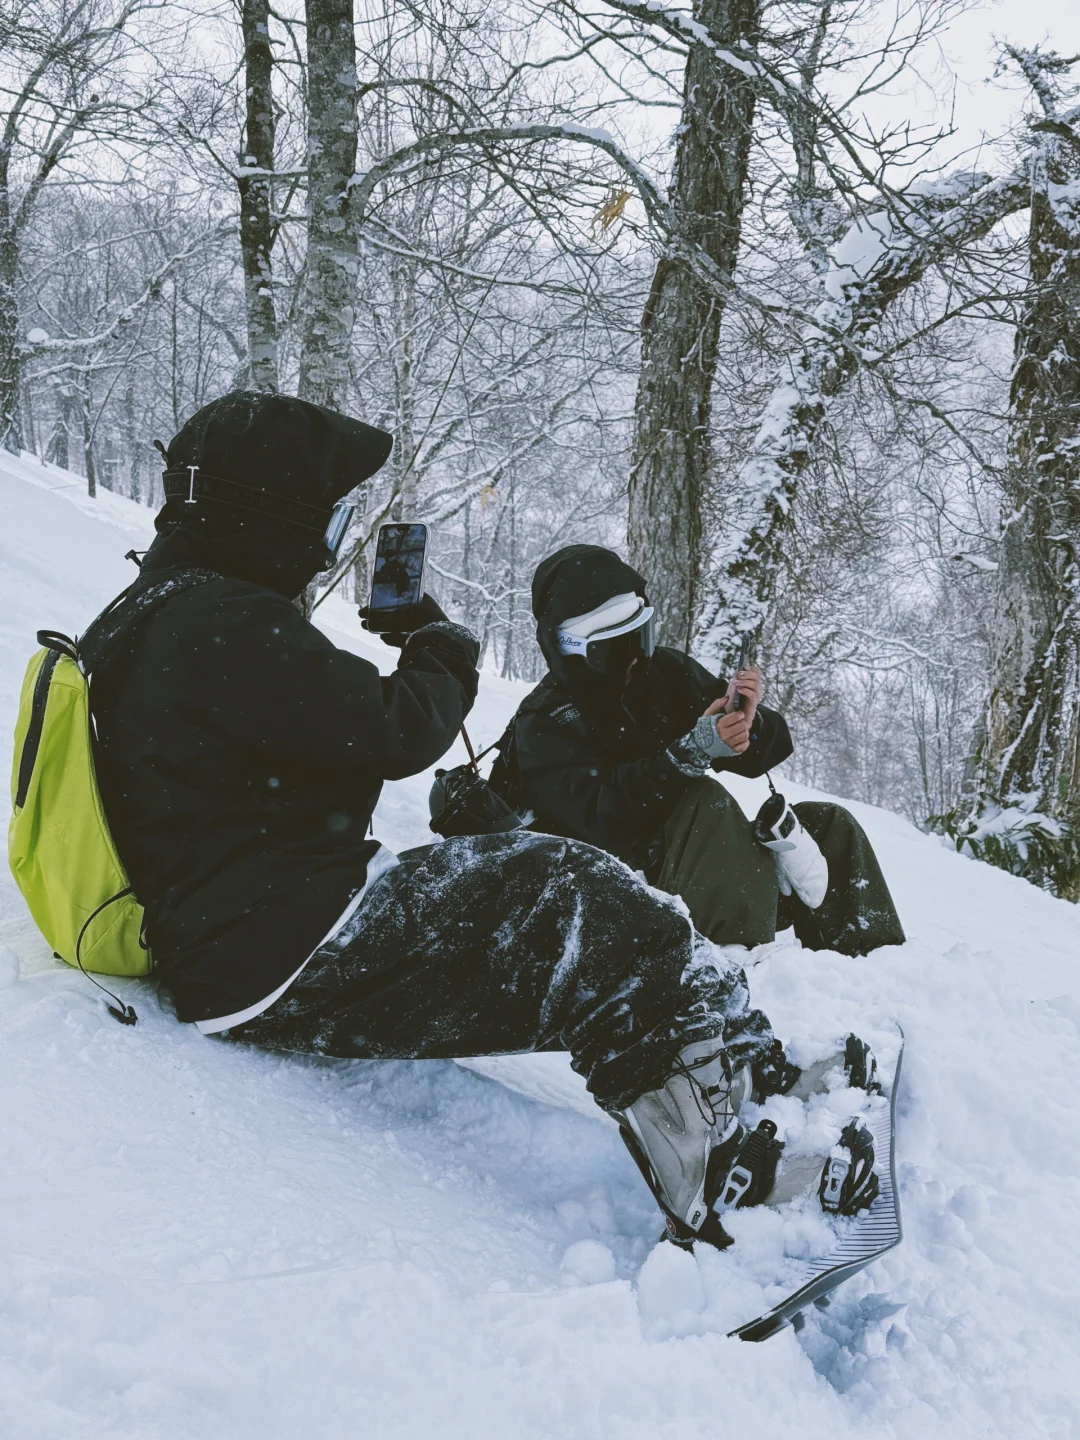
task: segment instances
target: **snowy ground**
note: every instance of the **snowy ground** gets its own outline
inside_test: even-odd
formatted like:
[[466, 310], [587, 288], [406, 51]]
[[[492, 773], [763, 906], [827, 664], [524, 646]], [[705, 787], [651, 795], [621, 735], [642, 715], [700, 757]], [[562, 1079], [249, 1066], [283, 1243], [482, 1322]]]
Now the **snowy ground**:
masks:
[[[757, 1347], [723, 1337], [725, 1257], [657, 1249], [655, 1211], [609, 1122], [581, 1107], [561, 1056], [496, 1062], [507, 1081], [565, 1102], [545, 1105], [452, 1063], [325, 1063], [242, 1050], [198, 1036], [157, 1010], [151, 991], [130, 987], [141, 1018], [134, 1031], [116, 1026], [77, 975], [51, 959], [5, 873], [0, 891], [0, 1431], [14, 1440], [354, 1437], [379, 1440], [700, 1437], [1070, 1437], [1080, 1433], [1077, 1367], [1080, 1072], [1080, 912], [988, 867], [955, 856], [893, 815], [853, 805], [879, 850], [910, 940], [861, 962], [780, 943], [751, 971], [753, 993], [785, 1038], [808, 1040], [895, 1015], [909, 1037], [897, 1143], [907, 1237], [901, 1248], [839, 1291], [831, 1309]], [[148, 514], [112, 495], [86, 501], [77, 476], [2, 456], [0, 471], [0, 723], [6, 753], [20, 677], [38, 627], [78, 630], [131, 576], [123, 551], [148, 543]], [[376, 826], [396, 848], [426, 841], [426, 776], [386, 787]], [[520, 690], [487, 676], [471, 729], [479, 742], [494, 738]], [[382, 659], [343, 604], [324, 607], [334, 640]], [[756, 807], [759, 786], [739, 784], [739, 800]]]

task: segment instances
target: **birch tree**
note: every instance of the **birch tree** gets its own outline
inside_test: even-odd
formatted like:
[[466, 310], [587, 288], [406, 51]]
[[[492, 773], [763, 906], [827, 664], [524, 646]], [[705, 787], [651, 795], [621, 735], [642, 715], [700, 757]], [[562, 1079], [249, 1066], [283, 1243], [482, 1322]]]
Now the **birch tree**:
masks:
[[357, 274], [356, 221], [348, 190], [356, 169], [358, 127], [356, 53], [352, 0], [306, 0], [307, 40], [307, 243], [302, 302], [303, 328], [299, 372], [299, 396], [340, 411], [349, 409], [349, 353], [354, 321]]
[[240, 240], [244, 280], [251, 386], [259, 391], [278, 389], [278, 343], [272, 260], [274, 233], [273, 209], [275, 152], [274, 67], [269, 28], [270, 0], [242, 0], [241, 19], [244, 49], [246, 127], [237, 174], [240, 205]]

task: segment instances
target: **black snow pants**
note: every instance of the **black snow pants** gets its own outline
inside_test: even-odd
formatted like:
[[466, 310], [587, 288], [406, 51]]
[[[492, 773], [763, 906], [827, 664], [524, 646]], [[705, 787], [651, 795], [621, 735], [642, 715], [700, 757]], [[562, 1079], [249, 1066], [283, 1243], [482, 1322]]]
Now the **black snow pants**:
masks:
[[697, 930], [719, 944], [759, 945], [773, 939], [777, 931], [792, 927], [805, 949], [831, 949], [847, 955], [864, 955], [881, 946], [904, 943], [905, 937], [895, 906], [870, 841], [856, 819], [842, 806], [821, 802], [799, 802], [793, 806], [807, 832], [816, 840], [829, 866], [829, 883], [824, 902], [812, 911], [795, 895], [780, 895], [773, 855], [755, 840], [751, 824], [727, 789], [708, 778], [691, 784], [668, 820], [658, 847], [657, 862], [650, 876], [658, 887], [684, 899]]
[[695, 930], [674, 903], [646, 888], [621, 861], [582, 843], [521, 831], [503, 835], [459, 838], [402, 853], [397, 866], [376, 880], [358, 909], [333, 939], [318, 949], [286, 993], [263, 1014], [230, 1032], [231, 1037], [272, 1048], [339, 1057], [384, 1058], [446, 1058], [565, 1049], [598, 1103], [608, 1109], [622, 1109], [667, 1078], [677, 1053], [691, 1041], [721, 1037], [735, 1064], [749, 1063], [765, 1051], [774, 1038], [762, 1012], [750, 1008], [744, 971]]

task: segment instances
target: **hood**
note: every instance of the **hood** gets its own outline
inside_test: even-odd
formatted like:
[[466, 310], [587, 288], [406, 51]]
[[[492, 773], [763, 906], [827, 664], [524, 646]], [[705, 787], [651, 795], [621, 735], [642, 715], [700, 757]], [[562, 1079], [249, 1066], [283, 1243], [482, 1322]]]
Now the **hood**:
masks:
[[560, 624], [569, 617], [585, 614], [620, 594], [637, 593], [647, 600], [644, 578], [612, 551], [593, 545], [571, 545], [562, 549], [541, 562], [534, 575], [532, 586], [533, 613], [537, 621], [537, 639], [553, 677], [562, 685], [575, 692], [585, 685], [595, 688], [595, 682], [600, 680], [579, 658], [560, 655], [555, 635]]
[[591, 670], [580, 657], [564, 656], [557, 651], [556, 632], [562, 620], [584, 614], [620, 594], [636, 593], [649, 603], [643, 577], [613, 552], [596, 545], [571, 545], [542, 561], [533, 578], [532, 597], [538, 640], [554, 680], [575, 698], [592, 730], [609, 738], [619, 735], [629, 720], [641, 735], [665, 742], [689, 730], [707, 703], [682, 666], [664, 664], [661, 650], [648, 666], [636, 667], [630, 686], [624, 687]]
[[[198, 410], [173, 439], [165, 452], [167, 471], [182, 471], [193, 465], [208, 475], [325, 512], [327, 521], [334, 504], [377, 472], [389, 457], [394, 439], [387, 432], [296, 397], [237, 390]], [[319, 532], [216, 499], [198, 498], [193, 505], [177, 498], [166, 501], [155, 521], [159, 537], [150, 551], [152, 567], [172, 563], [167, 556], [182, 551], [216, 572], [273, 588], [289, 598], [296, 597], [320, 570], [326, 557]]]

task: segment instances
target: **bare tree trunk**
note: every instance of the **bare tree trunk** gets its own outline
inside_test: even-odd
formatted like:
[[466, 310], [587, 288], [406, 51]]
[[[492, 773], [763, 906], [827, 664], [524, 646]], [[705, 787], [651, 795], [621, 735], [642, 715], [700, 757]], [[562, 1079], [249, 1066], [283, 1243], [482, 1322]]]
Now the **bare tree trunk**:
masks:
[[299, 392], [302, 398], [339, 410], [347, 409], [350, 388], [349, 351], [353, 327], [358, 266], [356, 240], [348, 199], [348, 184], [354, 174], [357, 150], [356, 66], [352, 0], [306, 0], [308, 84], [308, 219]]
[[97, 471], [95, 454], [92, 415], [92, 399], [90, 377], [89, 373], [84, 371], [82, 379], [81, 396], [82, 447], [88, 495], [96, 498], [97, 490]]
[[240, 203], [240, 238], [244, 279], [250, 373], [253, 389], [274, 392], [278, 387], [278, 336], [272, 282], [273, 217], [273, 173], [275, 161], [275, 120], [272, 91], [273, 59], [269, 36], [270, 0], [243, 0], [242, 9], [246, 88], [246, 131], [238, 184]]
[[0, 445], [17, 454], [20, 447], [18, 413], [21, 367], [18, 320], [17, 277], [19, 252], [17, 238], [7, 221], [7, 194], [5, 185], [0, 193]]
[[[642, 320], [642, 359], [635, 414], [634, 456], [630, 483], [629, 538], [633, 562], [645, 574], [658, 615], [662, 641], [688, 648], [697, 608], [702, 538], [702, 503], [711, 470], [711, 401], [723, 304], [722, 293], [704, 282], [679, 255], [670, 250], [659, 260]], [[683, 103], [670, 200], [685, 242], [701, 246], [725, 278], [733, 275], [738, 255], [755, 103], [754, 82], [716, 57], [714, 44], [697, 43], [690, 46], [685, 75]], [[693, 16], [719, 44], [752, 47], [760, 29], [761, 0], [695, 0]]]
[[1017, 329], [1012, 387], [1007, 509], [998, 570], [998, 591], [980, 806], [1026, 803], [1067, 828], [1060, 861], [1051, 868], [1029, 850], [1025, 874], [1072, 900], [1080, 895], [1080, 709], [1080, 203], [1076, 195], [1080, 169], [1080, 135], [1051, 120], [1035, 127], [1038, 137], [1034, 164], [1029, 239], [1031, 293]]
[[36, 409], [31, 383], [27, 381], [21, 385], [22, 409], [22, 425], [23, 447], [36, 455], [40, 455], [37, 427]]
[[[132, 499], [139, 503], [144, 502], [143, 485], [143, 477], [146, 466], [147, 448], [144, 440], [140, 436], [136, 416], [136, 408], [134, 387], [129, 383], [125, 389], [122, 428], [123, 442], [126, 449], [129, 475], [129, 491]], [[149, 501], [149, 496], [145, 497]]]

